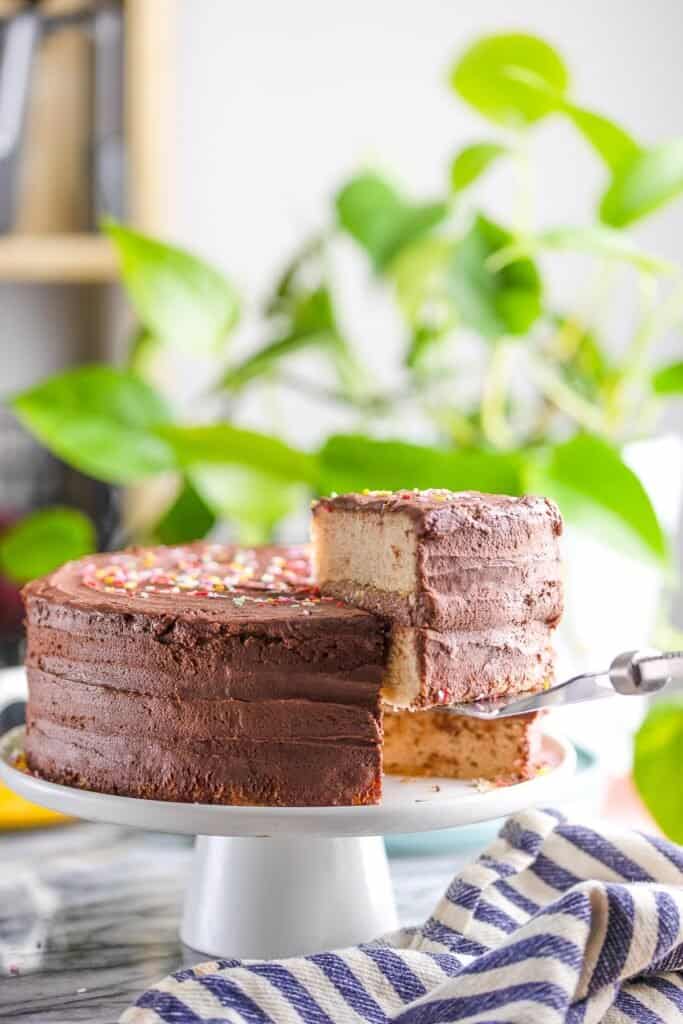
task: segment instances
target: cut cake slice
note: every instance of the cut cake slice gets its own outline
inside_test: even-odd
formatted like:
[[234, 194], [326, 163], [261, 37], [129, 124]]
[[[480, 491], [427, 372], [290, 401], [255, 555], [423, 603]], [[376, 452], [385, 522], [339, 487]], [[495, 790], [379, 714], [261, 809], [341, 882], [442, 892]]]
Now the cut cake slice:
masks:
[[314, 572], [322, 593], [386, 617], [393, 627], [383, 690], [384, 701], [395, 707], [423, 707], [533, 690], [549, 684], [553, 676], [552, 632], [562, 613], [562, 588], [559, 549], [562, 521], [557, 505], [547, 499], [431, 489], [426, 491], [373, 491], [325, 498], [314, 504], [312, 525]]
[[480, 631], [438, 632], [434, 630], [397, 626], [392, 629], [382, 691], [384, 703], [397, 708], [426, 708], [466, 702], [542, 689], [551, 684], [554, 672], [554, 651], [549, 627], [542, 623], [530, 623], [524, 626], [499, 627]]
[[431, 489], [426, 491], [374, 491], [324, 498], [314, 504], [312, 522], [314, 575], [324, 593], [389, 618], [396, 623], [440, 630], [477, 629], [539, 621], [555, 626], [562, 614], [562, 585], [559, 541], [563, 523], [557, 505], [547, 499]]
[[386, 773], [413, 776], [439, 777], [468, 780], [480, 779], [501, 784], [518, 782], [532, 777], [542, 765], [540, 720], [542, 716], [540, 712], [490, 721], [468, 718], [440, 708], [422, 711], [384, 711], [384, 769]]

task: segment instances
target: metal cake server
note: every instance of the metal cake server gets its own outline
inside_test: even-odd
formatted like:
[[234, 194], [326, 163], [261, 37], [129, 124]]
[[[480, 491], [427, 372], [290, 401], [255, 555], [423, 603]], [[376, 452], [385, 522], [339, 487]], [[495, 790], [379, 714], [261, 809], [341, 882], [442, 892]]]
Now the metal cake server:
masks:
[[450, 705], [443, 710], [474, 718], [492, 720], [536, 711], [548, 708], [576, 704], [619, 695], [625, 696], [644, 695], [656, 692], [673, 680], [683, 680], [683, 651], [668, 652], [664, 653], [652, 650], [622, 652], [612, 662], [608, 670], [602, 672], [581, 674], [547, 689], [524, 696], [517, 695]]

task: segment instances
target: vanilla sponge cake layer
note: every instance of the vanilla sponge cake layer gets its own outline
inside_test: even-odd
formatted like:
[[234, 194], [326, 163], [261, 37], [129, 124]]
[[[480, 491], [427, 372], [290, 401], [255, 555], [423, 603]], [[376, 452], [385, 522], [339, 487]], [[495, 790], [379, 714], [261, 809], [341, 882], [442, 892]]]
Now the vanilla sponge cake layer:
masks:
[[559, 542], [563, 522], [555, 504], [543, 498], [484, 495], [477, 492], [411, 491], [343, 495], [319, 501], [314, 507], [312, 524], [314, 573], [323, 593], [384, 616], [396, 623], [439, 630], [478, 629], [539, 621], [556, 626], [562, 612], [562, 584]]
[[384, 711], [384, 771], [389, 774], [451, 778], [467, 780], [478, 779], [501, 783], [517, 782], [532, 777], [541, 764], [541, 738], [539, 713], [490, 721], [472, 719], [439, 709], [426, 711]]

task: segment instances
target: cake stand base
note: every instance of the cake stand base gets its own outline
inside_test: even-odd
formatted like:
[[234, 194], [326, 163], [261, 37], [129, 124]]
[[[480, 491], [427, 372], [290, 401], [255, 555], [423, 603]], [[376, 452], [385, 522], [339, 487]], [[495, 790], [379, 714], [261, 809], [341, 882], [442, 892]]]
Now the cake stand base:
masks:
[[198, 836], [184, 906], [180, 938], [188, 946], [208, 956], [243, 959], [267, 959], [306, 954], [366, 942], [399, 926], [384, 845], [381, 837], [339, 838], [300, 835], [248, 838]]
[[211, 958], [279, 958], [366, 942], [398, 926], [382, 835], [432, 831], [496, 819], [527, 807], [553, 805], [574, 789], [576, 755], [573, 746], [561, 737], [544, 735], [542, 752], [547, 770], [520, 784], [484, 789], [459, 780], [384, 777], [382, 804], [363, 806], [279, 807], [188, 804], [112, 795], [55, 784], [21, 768], [25, 729], [19, 726], [0, 738], [0, 780], [30, 801], [75, 817], [133, 827], [198, 836], [188, 884], [181, 938], [190, 947]]

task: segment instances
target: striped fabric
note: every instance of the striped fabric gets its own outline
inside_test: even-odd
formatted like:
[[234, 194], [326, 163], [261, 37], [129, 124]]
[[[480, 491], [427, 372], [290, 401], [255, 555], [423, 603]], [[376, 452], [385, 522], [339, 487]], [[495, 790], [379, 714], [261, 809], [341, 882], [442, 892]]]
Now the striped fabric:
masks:
[[249, 1024], [386, 1024], [438, 1024], [442, 1022], [489, 1024], [594, 1024], [653, 1024], [683, 1021], [683, 849], [662, 840], [635, 833], [606, 835], [567, 821], [553, 811], [529, 811], [510, 818], [491, 847], [456, 877], [423, 927], [403, 930], [363, 946], [280, 961], [213, 961], [168, 977], [147, 992], [121, 1017], [121, 1024], [212, 1024], [227, 1021]]

